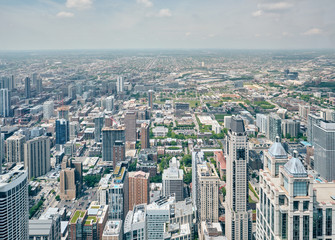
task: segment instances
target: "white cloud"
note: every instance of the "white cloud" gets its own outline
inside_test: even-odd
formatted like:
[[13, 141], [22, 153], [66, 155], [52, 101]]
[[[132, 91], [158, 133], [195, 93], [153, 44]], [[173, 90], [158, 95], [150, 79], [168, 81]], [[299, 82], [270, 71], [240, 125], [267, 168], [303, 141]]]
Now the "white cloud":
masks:
[[66, 3], [66, 7], [70, 8], [74, 8], [80, 10], [88, 9], [91, 8], [93, 1], [94, 0], [67, 0]]
[[152, 7], [153, 5], [153, 3], [149, 0], [136, 0], [137, 3], [140, 4], [144, 5], [146, 7]]
[[157, 16], [160, 17], [171, 17], [172, 15], [170, 9], [161, 9], [158, 14]]
[[289, 9], [293, 7], [293, 4], [288, 2], [276, 2], [274, 3], [266, 3], [260, 4], [259, 3], [258, 8], [264, 11], [274, 12], [279, 11], [284, 11]]
[[75, 13], [62, 11], [60, 12], [55, 16], [62, 18], [70, 18], [74, 17], [74, 14]]
[[252, 16], [257, 17], [262, 16], [263, 15], [263, 11], [261, 10], [259, 10], [254, 12], [253, 11]]
[[191, 34], [191, 32], [187, 32], [186, 31], [185, 36], [190, 36]]
[[303, 33], [303, 35], [307, 35], [310, 36], [315, 35], [319, 35], [323, 33], [323, 31], [321, 29], [317, 28], [313, 28], [311, 29], [310, 29], [307, 31]]

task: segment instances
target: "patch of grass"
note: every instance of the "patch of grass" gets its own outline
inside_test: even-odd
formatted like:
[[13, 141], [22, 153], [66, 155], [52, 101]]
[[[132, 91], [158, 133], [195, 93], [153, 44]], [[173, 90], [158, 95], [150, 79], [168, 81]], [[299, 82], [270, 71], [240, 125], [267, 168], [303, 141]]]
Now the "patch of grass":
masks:
[[256, 193], [254, 189], [250, 183], [249, 181], [249, 187], [250, 191], [252, 191], [255, 197], [259, 200], [258, 194]]

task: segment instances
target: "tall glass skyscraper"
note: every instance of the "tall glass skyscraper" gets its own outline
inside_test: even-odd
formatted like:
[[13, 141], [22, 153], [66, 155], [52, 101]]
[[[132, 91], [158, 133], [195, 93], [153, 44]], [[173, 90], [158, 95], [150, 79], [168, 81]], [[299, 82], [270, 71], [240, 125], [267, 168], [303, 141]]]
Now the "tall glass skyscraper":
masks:
[[64, 144], [68, 141], [70, 140], [69, 127], [69, 122], [65, 119], [59, 119], [57, 120], [56, 121], [56, 144]]
[[313, 127], [313, 133], [314, 155], [314, 169], [324, 178], [328, 181], [332, 181], [335, 180], [335, 170], [334, 172], [335, 166], [335, 123], [322, 121], [321, 120], [320, 125], [315, 124]]

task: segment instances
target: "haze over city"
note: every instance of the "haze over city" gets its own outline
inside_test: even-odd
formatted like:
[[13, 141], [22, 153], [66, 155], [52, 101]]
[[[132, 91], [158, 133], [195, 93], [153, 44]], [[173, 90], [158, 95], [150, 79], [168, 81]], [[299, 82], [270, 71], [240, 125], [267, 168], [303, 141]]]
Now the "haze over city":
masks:
[[78, 49], [97, 49], [186, 48], [261, 49], [310, 49], [321, 48], [326, 49], [335, 47], [335, 3], [331, 0], [297, 0], [285, 1], [253, 0], [249, 1], [235, 0], [213, 0], [209, 1], [195, 0], [171, 0], [167, 1], [157, 0], [68, 0], [57, 1], [47, 0], [12, 0], [0, 2], [0, 30], [3, 34], [0, 43], [0, 50]]
[[18, 0], [0, 1], [0, 163], [0, 239], [11, 240], [283, 240], [335, 240], [335, 0], [207, 0]]

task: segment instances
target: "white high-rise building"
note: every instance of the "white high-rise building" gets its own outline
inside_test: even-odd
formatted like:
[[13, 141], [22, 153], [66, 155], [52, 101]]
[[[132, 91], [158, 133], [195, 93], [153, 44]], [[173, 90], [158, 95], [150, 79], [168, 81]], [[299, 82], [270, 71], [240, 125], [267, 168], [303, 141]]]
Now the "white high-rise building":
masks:
[[259, 132], [264, 133], [268, 132], [267, 131], [267, 115], [263, 114], [256, 114], [256, 125], [259, 129]]
[[23, 165], [16, 165], [15, 167], [4, 173], [0, 173], [0, 239], [17, 239], [24, 240], [29, 239], [28, 231], [29, 231], [28, 225], [29, 217], [29, 207], [27, 171], [25, 171]]
[[232, 116], [224, 116], [224, 128], [229, 129], [230, 129], [231, 120]]
[[265, 153], [264, 162], [264, 170], [260, 170], [259, 198], [260, 200], [257, 206], [256, 239], [261, 240], [283, 239], [302, 240], [325, 239], [335, 239], [335, 209], [333, 191], [335, 187], [335, 183], [328, 183], [324, 182], [320, 179], [316, 179], [311, 175], [309, 175], [302, 163], [297, 157], [297, 152], [294, 152], [294, 157], [288, 156], [278, 139]]
[[19, 135], [14, 135], [10, 137], [6, 140], [7, 148], [7, 162], [24, 162], [24, 144], [26, 141], [26, 137], [23, 135]]
[[307, 119], [307, 117], [310, 113], [310, 106], [308, 105], [303, 105], [299, 104], [299, 116], [305, 120]]
[[197, 169], [197, 201], [198, 218], [199, 222], [206, 221], [214, 223], [218, 222], [219, 214], [219, 186], [220, 180], [215, 169], [214, 165], [206, 162], [202, 164], [198, 164]]
[[310, 144], [314, 145], [313, 141], [314, 139], [314, 125], [315, 125], [319, 126], [322, 119], [320, 116], [312, 115], [314, 114], [309, 114], [307, 120], [307, 139]]
[[226, 157], [227, 161], [226, 192], [227, 192], [226, 199], [226, 236], [228, 240], [246, 240], [251, 239], [252, 230], [252, 226], [251, 222], [252, 218], [252, 214], [248, 204], [248, 161], [249, 157], [248, 144], [248, 140], [243, 120], [239, 117], [232, 117], [231, 127], [226, 138]]
[[24, 156], [25, 168], [27, 168], [29, 180], [33, 177], [38, 177], [43, 175], [50, 171], [50, 141], [49, 137], [45, 136], [41, 136], [28, 141], [24, 144]]
[[70, 122], [69, 125], [69, 130], [70, 140], [74, 140], [77, 136], [78, 133], [80, 129], [80, 125], [79, 122]]
[[163, 191], [163, 196], [168, 196], [175, 193], [176, 201], [180, 201], [184, 200], [184, 195], [183, 193], [184, 189], [183, 174], [183, 170], [179, 168], [179, 161], [177, 161], [175, 157], [173, 157], [170, 162], [169, 168], [164, 170], [163, 173], [162, 179]]
[[114, 109], [114, 96], [110, 96], [106, 98], [106, 106], [105, 110], [108, 111], [113, 111]]
[[120, 93], [124, 91], [124, 81], [123, 77], [119, 76], [117, 78], [117, 86], [116, 84], [117, 89], [117, 93]]
[[272, 113], [268, 115], [267, 129], [267, 133], [266, 134], [268, 139], [272, 141], [273, 142], [275, 142], [277, 136], [281, 137], [282, 133], [281, 126], [281, 118], [276, 114]]
[[0, 116], [2, 117], [6, 117], [10, 116], [10, 94], [8, 90], [9, 89], [0, 89]]
[[52, 101], [46, 101], [48, 102], [44, 102], [43, 107], [43, 118], [45, 119], [49, 119], [53, 117], [54, 113], [54, 102]]
[[314, 168], [322, 177], [328, 181], [332, 181], [335, 180], [335, 170], [334, 172], [335, 166], [335, 123], [329, 122], [321, 121], [319, 125], [314, 124], [313, 129], [314, 138], [313, 136], [314, 152]]

